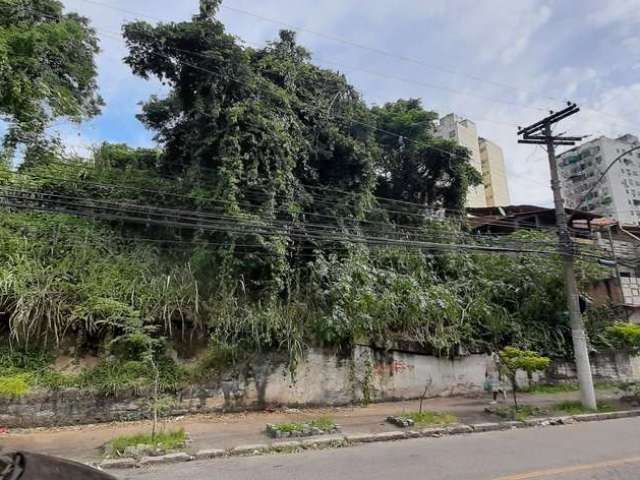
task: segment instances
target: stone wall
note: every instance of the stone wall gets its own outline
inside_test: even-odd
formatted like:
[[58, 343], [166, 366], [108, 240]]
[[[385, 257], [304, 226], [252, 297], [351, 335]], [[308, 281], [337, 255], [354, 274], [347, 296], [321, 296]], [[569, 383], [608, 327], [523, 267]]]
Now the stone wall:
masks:
[[[226, 375], [208, 385], [188, 387], [178, 393], [172, 415], [243, 410], [282, 406], [312, 406], [341, 405], [364, 401], [381, 401], [420, 398], [426, 389], [428, 397], [479, 393], [483, 387], [487, 358], [483, 355], [471, 355], [453, 360], [400, 351], [383, 352], [366, 346], [357, 346], [349, 356], [341, 356], [332, 351], [312, 350], [298, 368], [295, 381], [292, 381], [281, 360], [267, 356], [238, 373]], [[142, 419], [148, 416], [148, 400], [145, 396], [117, 398], [107, 398], [87, 391], [65, 390], [66, 391], [31, 394], [18, 400], [0, 399], [0, 426], [13, 427], [51, 426]], [[640, 357], [630, 358], [622, 354], [593, 356], [594, 373], [597, 379], [624, 380], [640, 377]], [[546, 382], [568, 381], [575, 378], [574, 367], [566, 362], [552, 365], [546, 375], [535, 379]]]

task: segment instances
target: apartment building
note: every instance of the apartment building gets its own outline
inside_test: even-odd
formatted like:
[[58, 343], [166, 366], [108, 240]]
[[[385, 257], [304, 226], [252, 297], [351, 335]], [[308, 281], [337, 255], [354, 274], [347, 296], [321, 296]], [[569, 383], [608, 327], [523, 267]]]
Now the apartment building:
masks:
[[638, 225], [640, 221], [640, 149], [625, 155], [602, 176], [614, 160], [633, 147], [640, 146], [638, 137], [628, 134], [614, 139], [602, 136], [558, 155], [558, 162], [566, 208], [585, 210], [615, 220], [623, 225]]
[[442, 138], [453, 140], [470, 151], [470, 164], [482, 175], [483, 183], [469, 190], [467, 200], [467, 206], [471, 208], [479, 208], [506, 205], [510, 204], [506, 173], [504, 165], [504, 158], [501, 148], [496, 144], [478, 136], [478, 132], [475, 123], [452, 113], [441, 118], [436, 127], [436, 135]]
[[510, 204], [510, 200], [503, 151], [498, 145], [491, 141], [481, 137], [480, 136], [479, 141], [482, 173], [487, 207], [506, 206]]

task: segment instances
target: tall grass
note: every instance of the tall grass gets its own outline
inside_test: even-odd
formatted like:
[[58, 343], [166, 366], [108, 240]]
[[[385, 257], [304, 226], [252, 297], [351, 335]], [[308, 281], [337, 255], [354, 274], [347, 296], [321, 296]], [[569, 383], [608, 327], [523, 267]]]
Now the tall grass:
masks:
[[127, 447], [135, 447], [139, 445], [145, 445], [161, 449], [167, 451], [176, 450], [186, 447], [187, 435], [183, 428], [178, 430], [162, 431], [153, 436], [150, 434], [139, 434], [127, 436], [119, 436], [110, 441], [106, 446], [105, 452], [107, 456], [114, 457], [119, 457], [124, 455]]
[[88, 334], [101, 336], [114, 331], [131, 319], [144, 318], [146, 322], [158, 324], [171, 336], [175, 324], [180, 325], [183, 332], [197, 323], [202, 324], [199, 314], [199, 285], [187, 261], [171, 259], [149, 246], [110, 240], [118, 234], [95, 223], [61, 215], [8, 213], [0, 217], [0, 309], [8, 314], [10, 336], [17, 345], [60, 345], [65, 338]]

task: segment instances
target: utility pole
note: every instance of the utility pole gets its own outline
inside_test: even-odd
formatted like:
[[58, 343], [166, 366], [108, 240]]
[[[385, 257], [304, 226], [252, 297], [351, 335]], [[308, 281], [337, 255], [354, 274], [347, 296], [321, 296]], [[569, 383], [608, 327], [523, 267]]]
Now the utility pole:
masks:
[[582, 404], [586, 408], [596, 411], [597, 407], [589, 358], [584, 324], [581, 314], [575, 270], [572, 241], [570, 237], [555, 154], [555, 146], [560, 145], [575, 145], [582, 137], [552, 136], [552, 125], [581, 111], [576, 104], [570, 103], [566, 108], [558, 112], [553, 112], [545, 118], [527, 127], [518, 129], [518, 135], [523, 137], [517, 142], [525, 144], [537, 144], [546, 145], [551, 175], [551, 185], [553, 193], [556, 213], [556, 220], [559, 237], [559, 245], [562, 261], [565, 288], [574, 353]]

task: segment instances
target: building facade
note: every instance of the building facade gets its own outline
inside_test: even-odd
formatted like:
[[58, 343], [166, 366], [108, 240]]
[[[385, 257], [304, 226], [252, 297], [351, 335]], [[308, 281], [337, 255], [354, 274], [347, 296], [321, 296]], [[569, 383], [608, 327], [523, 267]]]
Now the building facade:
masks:
[[470, 188], [467, 197], [467, 206], [471, 208], [481, 208], [510, 204], [509, 195], [502, 151], [498, 145], [485, 139], [479, 139], [476, 124], [452, 113], [441, 118], [436, 127], [436, 135], [442, 138], [452, 140], [470, 151], [470, 163], [482, 176], [483, 184]]
[[510, 199], [508, 187], [503, 153], [501, 148], [493, 142], [484, 138], [479, 138], [479, 142], [482, 172], [486, 203], [487, 207], [505, 206], [510, 205]]
[[[638, 225], [640, 221], [640, 149], [628, 154], [610, 168], [604, 177], [600, 180], [607, 167], [618, 157], [626, 151], [640, 144], [638, 138], [632, 135], [625, 135], [614, 139], [603, 136], [562, 153], [558, 157], [558, 161], [565, 204], [567, 208], [589, 211], [617, 221], [623, 225]], [[588, 193], [593, 188], [592, 193]]]
[[[609, 276], [586, 291], [596, 305], [611, 303], [623, 308], [624, 312], [620, 320], [640, 323], [640, 226], [622, 226], [617, 223], [595, 214], [583, 211], [565, 210], [571, 234], [578, 247], [599, 254], [602, 258], [615, 260], [616, 265], [609, 268]], [[511, 234], [520, 230], [532, 229], [538, 231], [546, 229], [551, 236], [556, 230], [556, 213], [554, 208], [540, 207], [527, 205], [467, 209], [467, 224], [472, 232], [489, 236], [495, 234], [500, 235]]]

